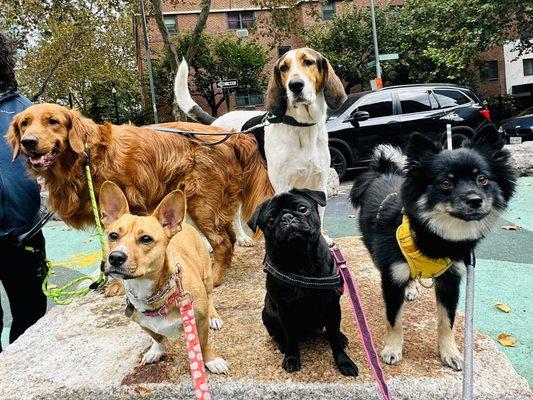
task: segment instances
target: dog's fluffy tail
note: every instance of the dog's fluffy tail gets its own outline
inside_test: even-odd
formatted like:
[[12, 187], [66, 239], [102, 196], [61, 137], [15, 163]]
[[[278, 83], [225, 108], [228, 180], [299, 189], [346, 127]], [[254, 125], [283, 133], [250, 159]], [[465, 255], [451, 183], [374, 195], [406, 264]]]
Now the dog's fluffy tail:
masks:
[[257, 207], [264, 201], [270, 198], [274, 195], [274, 191], [269, 179], [268, 174], [264, 160], [260, 154], [257, 142], [253, 135], [239, 134], [231, 137], [230, 141], [233, 141], [236, 156], [242, 168], [243, 174], [242, 201], [242, 218], [246, 221], [250, 218]]
[[210, 115], [202, 109], [200, 107], [193, 99], [190, 94], [188, 86], [188, 80], [189, 70], [187, 62], [183, 59], [179, 66], [175, 79], [174, 86], [174, 92], [177, 104], [181, 110], [194, 120], [203, 124], [210, 125], [216, 118]]
[[369, 166], [369, 171], [357, 177], [351, 190], [350, 197], [352, 204], [355, 208], [359, 208], [363, 201], [367, 191], [374, 179], [381, 175], [388, 174], [393, 174], [402, 175], [407, 161], [404, 153], [399, 148], [388, 144], [378, 146], [374, 149], [373, 158]]

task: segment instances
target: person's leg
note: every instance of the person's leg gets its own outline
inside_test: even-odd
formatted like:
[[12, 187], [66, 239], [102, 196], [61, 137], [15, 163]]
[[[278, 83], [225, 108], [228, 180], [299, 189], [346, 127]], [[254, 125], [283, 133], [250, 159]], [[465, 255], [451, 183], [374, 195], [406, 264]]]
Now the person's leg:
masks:
[[42, 291], [41, 285], [46, 273], [46, 262], [44, 238], [41, 231], [25, 245], [20, 247], [9, 245], [8, 251], [10, 254], [10, 263], [4, 266], [5, 270], [2, 279], [10, 304], [13, 320], [10, 333], [9, 342], [12, 343], [32, 325], [46, 313], [46, 298]]

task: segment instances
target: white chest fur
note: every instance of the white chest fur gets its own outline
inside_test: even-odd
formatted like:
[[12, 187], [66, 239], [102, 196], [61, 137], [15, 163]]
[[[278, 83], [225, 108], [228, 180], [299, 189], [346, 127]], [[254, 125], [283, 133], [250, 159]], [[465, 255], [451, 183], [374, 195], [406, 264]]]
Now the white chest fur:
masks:
[[[145, 316], [142, 312], [138, 312], [139, 324], [153, 332], [157, 333], [166, 337], [173, 337], [178, 335], [182, 330], [182, 322], [181, 318], [170, 318], [167, 316]], [[128, 299], [132, 304], [136, 310], [143, 311], [148, 309], [147, 305], [142, 301], [137, 299], [144, 299], [150, 297], [153, 293], [153, 281], [145, 279], [134, 279], [124, 281]]]
[[183, 329], [182, 322], [182, 318], [168, 318], [168, 316], [159, 316], [155, 317], [151, 316], [147, 316], [139, 312], [139, 324], [144, 327], [154, 332], [166, 337], [173, 337], [177, 336], [181, 333]]
[[323, 190], [324, 182], [322, 182], [327, 176], [330, 163], [330, 158], [327, 133], [324, 122], [320, 122], [310, 127], [296, 127], [283, 124], [270, 125], [265, 130], [265, 151], [268, 164], [269, 177], [277, 193], [289, 190], [294, 187], [316, 189]]

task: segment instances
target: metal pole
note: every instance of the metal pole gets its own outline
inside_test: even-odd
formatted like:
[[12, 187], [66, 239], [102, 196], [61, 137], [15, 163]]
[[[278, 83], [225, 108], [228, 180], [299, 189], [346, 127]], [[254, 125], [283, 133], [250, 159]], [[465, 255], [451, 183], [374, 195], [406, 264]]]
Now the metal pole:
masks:
[[463, 389], [462, 400], [473, 400], [474, 398], [473, 388], [474, 384], [473, 375], [473, 325], [474, 303], [474, 287], [475, 265], [475, 255], [473, 250], [470, 255], [470, 259], [465, 261], [467, 273], [466, 282], [465, 322], [464, 353], [464, 364]]
[[373, 0], [370, 1], [371, 15], [372, 26], [373, 40], [375, 57], [376, 65], [376, 75], [381, 81], [381, 69], [379, 59], [379, 54], [377, 36], [375, 17], [374, 2]]
[[139, 0], [139, 6], [140, 10], [143, 33], [144, 42], [145, 48], [145, 52], [150, 89], [152, 105], [154, 117], [154, 123], [157, 124], [158, 120], [155, 93], [152, 70], [151, 55], [149, 46], [147, 29], [145, 12], [143, 0]]

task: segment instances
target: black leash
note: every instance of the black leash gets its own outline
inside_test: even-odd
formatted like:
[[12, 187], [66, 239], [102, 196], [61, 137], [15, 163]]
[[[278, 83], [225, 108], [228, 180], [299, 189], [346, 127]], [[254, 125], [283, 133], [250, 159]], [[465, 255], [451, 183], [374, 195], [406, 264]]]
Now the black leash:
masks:
[[[189, 139], [194, 140], [207, 147], [212, 147], [226, 142], [232, 135], [245, 134], [249, 134], [256, 130], [272, 124], [284, 124], [299, 127], [308, 127], [316, 125], [316, 123], [306, 123], [298, 121], [292, 117], [284, 115], [282, 116], [277, 116], [267, 111], [263, 117], [260, 123], [249, 128], [239, 132], [235, 131], [215, 133], [213, 132], [194, 132], [171, 128], [151, 125], [145, 127], [152, 130], [167, 132], [181, 135]], [[224, 136], [221, 140], [214, 142], [208, 142], [199, 138], [198, 136]]]

